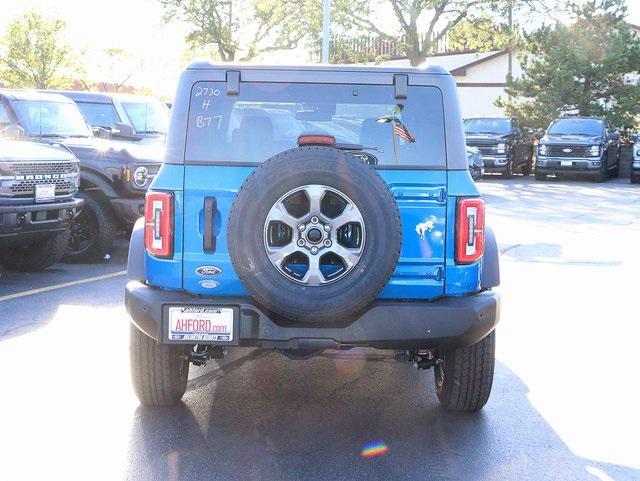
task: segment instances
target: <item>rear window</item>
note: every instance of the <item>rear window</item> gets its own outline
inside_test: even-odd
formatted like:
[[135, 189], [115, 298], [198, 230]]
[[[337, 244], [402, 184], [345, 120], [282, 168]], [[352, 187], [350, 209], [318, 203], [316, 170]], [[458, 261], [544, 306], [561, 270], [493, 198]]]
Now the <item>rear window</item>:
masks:
[[242, 162], [259, 163], [280, 152], [296, 147], [298, 136], [302, 134], [324, 134], [334, 136], [338, 143], [360, 145], [367, 154], [368, 162], [383, 166], [445, 167], [446, 163], [442, 97], [438, 88], [423, 86], [410, 86], [406, 100], [395, 99], [392, 85], [313, 84], [305, 83], [241, 83], [239, 96], [227, 96], [225, 82], [199, 82], [192, 88], [185, 158], [186, 162]]

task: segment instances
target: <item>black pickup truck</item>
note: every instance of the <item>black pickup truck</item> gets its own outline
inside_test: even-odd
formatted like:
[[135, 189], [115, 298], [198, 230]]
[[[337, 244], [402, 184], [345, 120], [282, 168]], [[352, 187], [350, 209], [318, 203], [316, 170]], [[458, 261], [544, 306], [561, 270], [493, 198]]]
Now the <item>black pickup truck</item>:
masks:
[[69, 238], [71, 224], [84, 201], [74, 198], [79, 184], [79, 162], [69, 150], [61, 146], [36, 144], [36, 143], [0, 140], [0, 263], [11, 269], [26, 271], [35, 271], [44, 269], [57, 262], [64, 254]]
[[0, 90], [0, 133], [11, 129], [13, 137], [38, 142], [59, 143], [73, 152], [80, 162], [80, 188], [79, 197], [85, 200], [84, 207], [73, 223], [66, 259], [79, 262], [100, 260], [111, 250], [117, 231], [127, 231], [143, 213], [145, 192], [152, 179], [158, 171], [161, 163], [162, 147], [160, 143], [148, 145], [98, 138], [73, 101], [62, 95], [24, 90]]
[[619, 156], [620, 134], [614, 131], [610, 125], [603, 119], [591, 117], [563, 117], [552, 121], [547, 130], [539, 133], [540, 140], [537, 150], [537, 155], [535, 176], [536, 180], [545, 180], [548, 175], [575, 175], [586, 176], [597, 182], [604, 182], [610, 177], [618, 177], [619, 171]]
[[515, 172], [519, 172], [526, 176], [532, 172], [533, 160], [532, 138], [518, 123], [517, 119], [502, 117], [483, 117], [481, 118], [469, 118], [464, 121], [464, 127], [467, 146], [478, 148], [482, 154], [485, 172], [490, 173], [500, 173], [505, 178], [511, 178]]

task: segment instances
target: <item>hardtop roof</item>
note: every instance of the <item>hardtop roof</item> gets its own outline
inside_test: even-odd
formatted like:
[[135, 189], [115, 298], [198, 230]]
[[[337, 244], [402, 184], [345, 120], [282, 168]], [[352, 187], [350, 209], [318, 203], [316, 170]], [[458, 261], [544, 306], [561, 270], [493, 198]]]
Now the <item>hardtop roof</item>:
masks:
[[272, 70], [299, 71], [338, 72], [369, 72], [373, 73], [377, 72], [382, 73], [446, 75], [450, 75], [447, 70], [437, 65], [430, 65], [423, 67], [392, 67], [336, 64], [296, 65], [268, 65], [233, 63], [214, 63], [207, 61], [195, 61], [188, 66], [187, 70]]
[[0, 96], [3, 96], [11, 100], [15, 100], [19, 101], [26, 100], [45, 101], [65, 103], [72, 103], [73, 101], [66, 97], [55, 93], [38, 91], [36, 90], [10, 89], [0, 89]]

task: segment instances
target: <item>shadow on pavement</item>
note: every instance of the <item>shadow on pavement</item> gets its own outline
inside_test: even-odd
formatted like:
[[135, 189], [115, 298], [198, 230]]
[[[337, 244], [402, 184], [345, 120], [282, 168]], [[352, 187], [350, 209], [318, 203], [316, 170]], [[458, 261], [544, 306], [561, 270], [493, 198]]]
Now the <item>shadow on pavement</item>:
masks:
[[[483, 412], [476, 414], [449, 413], [439, 407], [434, 391], [431, 371], [424, 372], [378, 357], [376, 362], [365, 362], [363, 353], [326, 355], [303, 363], [287, 360], [274, 353], [254, 363], [255, 355], [232, 361], [234, 369], [207, 375], [211, 382], [186, 393], [184, 403], [175, 408], [163, 409], [138, 408], [131, 431], [128, 479], [290, 480], [434, 479], [463, 480], [639, 480], [640, 470], [587, 460], [573, 454], [529, 402], [526, 385], [503, 364], [498, 363], [493, 395]], [[362, 446], [373, 441], [382, 441], [390, 448], [387, 454], [368, 459], [361, 458]]]

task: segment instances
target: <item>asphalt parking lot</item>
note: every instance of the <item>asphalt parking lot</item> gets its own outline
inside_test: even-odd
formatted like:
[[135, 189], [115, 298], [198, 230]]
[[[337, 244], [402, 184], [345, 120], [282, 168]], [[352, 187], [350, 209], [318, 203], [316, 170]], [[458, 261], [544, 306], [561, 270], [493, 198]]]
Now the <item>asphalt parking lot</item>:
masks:
[[[640, 480], [640, 452], [638, 447], [640, 386], [638, 299], [640, 227], [640, 189], [621, 179], [603, 184], [554, 180], [546, 182], [517, 178], [507, 181], [492, 178], [479, 184], [488, 203], [488, 220], [498, 237], [502, 272], [502, 318], [497, 334], [498, 363], [492, 396], [484, 410], [476, 415], [451, 414], [440, 409], [434, 392], [432, 374], [393, 361], [389, 353], [366, 350], [341, 353], [330, 352], [306, 362], [288, 360], [274, 352], [238, 350], [225, 360], [194, 372], [182, 405], [167, 409], [139, 408], [130, 386], [128, 362], [128, 323], [123, 304], [127, 242], [121, 241], [111, 259], [97, 266], [59, 264], [39, 275], [4, 272], [0, 278], [0, 409], [3, 414], [0, 439], [0, 479], [100, 479], [339, 480], [343, 479], [516, 480]], [[389, 448], [387, 454], [365, 460], [360, 454], [364, 444], [382, 440]]]

